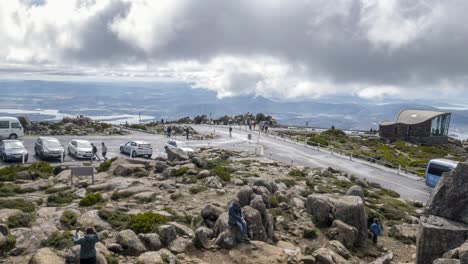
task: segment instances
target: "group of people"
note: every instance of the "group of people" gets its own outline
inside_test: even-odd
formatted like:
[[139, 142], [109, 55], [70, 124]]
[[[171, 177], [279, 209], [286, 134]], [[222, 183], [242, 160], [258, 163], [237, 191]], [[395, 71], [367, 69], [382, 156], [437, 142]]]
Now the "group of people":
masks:
[[163, 131], [167, 138], [171, 138], [172, 132], [172, 128], [171, 126], [167, 126], [165, 125], [163, 129]]
[[[92, 143], [91, 142], [93, 157], [93, 159], [97, 158], [100, 162], [101, 160], [101, 159], [98, 154], [98, 150], [96, 146]], [[102, 142], [101, 153], [104, 160], [105, 161], [107, 161], [107, 147], [104, 142]]]

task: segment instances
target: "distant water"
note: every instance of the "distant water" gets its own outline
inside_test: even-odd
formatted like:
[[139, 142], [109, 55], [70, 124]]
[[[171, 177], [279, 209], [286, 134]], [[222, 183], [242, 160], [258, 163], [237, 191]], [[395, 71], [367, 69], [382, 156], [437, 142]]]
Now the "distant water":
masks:
[[[11, 116], [28, 116], [33, 120], [59, 121], [66, 117], [74, 117], [77, 115], [73, 115], [60, 112], [60, 110], [50, 109], [37, 109], [33, 110], [15, 109], [0, 109], [0, 116], [4, 115]], [[141, 117], [141, 121], [145, 122], [148, 121], [155, 120], [155, 117], [146, 115], [142, 115], [120, 114], [114, 115], [95, 115], [97, 116], [90, 115], [86, 115], [93, 120], [100, 121], [105, 121], [106, 123], [117, 124], [126, 123], [132, 124], [139, 123]], [[43, 116], [46, 118], [40, 118], [37, 116]]]

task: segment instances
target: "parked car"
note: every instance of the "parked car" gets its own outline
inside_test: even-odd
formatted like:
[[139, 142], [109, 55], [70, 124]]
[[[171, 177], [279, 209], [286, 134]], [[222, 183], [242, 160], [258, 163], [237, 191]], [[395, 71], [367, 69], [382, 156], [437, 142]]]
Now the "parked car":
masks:
[[153, 151], [151, 146], [149, 143], [142, 141], [130, 141], [120, 147], [120, 151], [123, 155], [125, 153], [130, 155], [132, 157], [144, 156], [148, 158], [151, 158]]
[[185, 142], [176, 140], [169, 140], [165, 145], [166, 147], [171, 148], [176, 148], [180, 149], [186, 153], [188, 154], [192, 154], [194, 153], [194, 149], [190, 148]]
[[40, 137], [36, 140], [34, 151], [35, 149], [35, 155], [42, 159], [49, 158], [56, 159], [60, 159], [60, 160], [65, 156], [65, 152], [63, 147], [59, 140], [53, 137]]
[[86, 140], [75, 140], [77, 139], [70, 141], [68, 145], [68, 154], [73, 156], [76, 158], [84, 158], [91, 159], [93, 156], [92, 147], [90, 142]]
[[4, 162], [7, 161], [22, 161], [24, 155], [24, 161], [27, 162], [28, 158], [28, 152], [21, 141], [17, 140], [2, 140], [4, 141], [0, 141], [0, 156]]
[[22, 138], [24, 135], [23, 127], [17, 118], [9, 117], [0, 117], [0, 139], [15, 139]]

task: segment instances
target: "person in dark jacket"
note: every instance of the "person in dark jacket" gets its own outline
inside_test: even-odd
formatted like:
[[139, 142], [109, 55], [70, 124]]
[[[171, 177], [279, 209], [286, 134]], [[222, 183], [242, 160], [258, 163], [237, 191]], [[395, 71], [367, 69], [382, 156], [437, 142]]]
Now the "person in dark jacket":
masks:
[[190, 130], [188, 126], [186, 129], [186, 139], [189, 140], [189, 138]]
[[98, 241], [99, 243], [99, 238], [94, 228], [92, 227], [88, 227], [85, 231], [85, 236], [81, 237], [78, 235], [79, 229], [77, 229], [75, 234], [72, 238], [72, 241], [76, 244], [81, 246], [80, 249], [80, 264], [96, 264], [96, 250], [95, 245]]
[[229, 204], [229, 208], [228, 211], [229, 215], [228, 224], [232, 227], [238, 227], [242, 233], [244, 242], [249, 242], [247, 226], [247, 224], [243, 216], [239, 200], [236, 196]]
[[96, 158], [100, 161], [101, 161], [101, 160], [97, 153], [98, 151], [97, 147], [92, 143], [91, 145], [92, 147], [93, 159]]
[[232, 137], [232, 131], [233, 129], [231, 125], [229, 128], [229, 132], [231, 139]]
[[370, 230], [373, 235], [373, 239], [372, 239], [374, 244], [377, 244], [378, 240], [378, 237], [381, 233], [382, 229], [378, 219], [376, 218], [374, 218], [374, 221], [370, 227]]

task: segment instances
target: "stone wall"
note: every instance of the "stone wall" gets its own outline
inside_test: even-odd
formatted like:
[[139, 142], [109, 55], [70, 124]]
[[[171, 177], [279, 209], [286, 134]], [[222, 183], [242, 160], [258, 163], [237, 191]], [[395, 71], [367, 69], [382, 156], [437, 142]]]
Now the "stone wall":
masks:
[[448, 136], [439, 136], [435, 137], [431, 136], [431, 119], [422, 123], [410, 125], [399, 123], [388, 125], [379, 125], [379, 134], [381, 138], [387, 139], [391, 141], [399, 140], [403, 140], [419, 144], [444, 144], [448, 142]]

